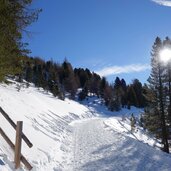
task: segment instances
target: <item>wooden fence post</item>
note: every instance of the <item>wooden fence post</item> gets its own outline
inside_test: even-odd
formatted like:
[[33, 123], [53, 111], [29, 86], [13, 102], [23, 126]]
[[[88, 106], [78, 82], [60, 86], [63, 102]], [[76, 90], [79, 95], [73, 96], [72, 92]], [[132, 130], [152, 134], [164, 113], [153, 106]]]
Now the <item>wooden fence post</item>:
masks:
[[[9, 145], [14, 151], [15, 149], [15, 145], [13, 143], [1, 128], [0, 129], [0, 133], [4, 139]], [[30, 169], [31, 171], [32, 167], [30, 164], [22, 154], [21, 155], [21, 160], [25, 166], [26, 166], [29, 171]]]
[[21, 121], [17, 121], [16, 134], [15, 149], [15, 154], [14, 158], [15, 156], [14, 160], [15, 164], [15, 168], [18, 169], [20, 167], [21, 153], [22, 138], [22, 130], [23, 122]]

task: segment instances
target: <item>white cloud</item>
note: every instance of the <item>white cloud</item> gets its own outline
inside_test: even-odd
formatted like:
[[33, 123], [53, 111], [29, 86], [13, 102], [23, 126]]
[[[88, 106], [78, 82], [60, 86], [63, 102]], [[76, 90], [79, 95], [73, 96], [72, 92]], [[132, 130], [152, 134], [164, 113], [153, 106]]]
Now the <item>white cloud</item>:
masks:
[[171, 0], [151, 0], [154, 2], [160, 5], [167, 6], [171, 7]]
[[96, 71], [95, 72], [101, 76], [107, 76], [119, 74], [128, 73], [139, 72], [147, 70], [151, 69], [149, 68], [151, 67], [147, 64], [130, 64], [132, 65], [120, 66], [114, 66], [106, 67], [100, 70]]

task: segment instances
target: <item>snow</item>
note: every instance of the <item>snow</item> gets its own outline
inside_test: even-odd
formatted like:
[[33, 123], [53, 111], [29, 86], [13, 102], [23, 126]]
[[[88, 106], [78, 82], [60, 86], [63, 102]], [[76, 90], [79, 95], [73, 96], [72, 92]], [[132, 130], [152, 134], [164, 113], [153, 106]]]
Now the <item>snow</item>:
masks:
[[106, 106], [104, 106], [103, 101], [102, 99], [99, 99], [95, 96], [90, 96], [90, 97], [80, 103], [88, 107], [92, 112], [98, 114], [96, 115], [107, 116], [118, 116], [127, 117], [131, 115], [133, 112], [134, 116], [138, 116], [136, 117], [140, 116], [143, 112], [143, 109], [134, 107], [135, 106], [131, 106], [131, 110], [127, 109], [128, 108], [123, 108], [119, 111], [112, 112], [108, 110]]
[[149, 145], [157, 148], [161, 147], [161, 146], [158, 140], [156, 139], [148, 133], [142, 128], [137, 124], [136, 123], [136, 128], [133, 132], [131, 129], [130, 119], [126, 118], [122, 119], [124, 118], [111, 117], [111, 118], [106, 119], [104, 123], [105, 123], [105, 125], [109, 127], [111, 130], [116, 131], [122, 134], [122, 135], [130, 137], [138, 141], [149, 144]]
[[[55, 98], [49, 93], [41, 89], [37, 89], [32, 84], [28, 89], [24, 83], [20, 85], [14, 81], [13, 84], [8, 85], [0, 84], [0, 105], [9, 115], [14, 121], [22, 120], [24, 125], [23, 131], [33, 144], [33, 148], [29, 148], [23, 140], [22, 147], [22, 154], [26, 157], [33, 167], [32, 171], [61, 171], [94, 170], [132, 170], [130, 171], [153, 170], [171, 170], [171, 156], [159, 150], [160, 145], [158, 141], [137, 125], [135, 131], [131, 131], [129, 116], [133, 113], [137, 118], [144, 110], [133, 107], [130, 109], [132, 110], [124, 109], [118, 112], [109, 112], [103, 104], [101, 99], [94, 97], [89, 98], [81, 103], [67, 99], [64, 101]], [[14, 153], [0, 135], [0, 171], [10, 171], [14, 170]], [[0, 126], [11, 139], [15, 143], [15, 131], [4, 118], [0, 114]], [[16, 171], [25, 171], [26, 169], [22, 164], [22, 167]], [[17, 88], [21, 86], [20, 90]]]
[[[22, 144], [22, 152], [23, 154], [33, 166], [35, 168], [32, 170], [53, 170], [62, 168], [62, 164], [60, 163], [64, 160], [61, 157], [64, 152], [61, 148], [61, 143], [65, 136], [68, 131], [66, 128], [71, 121], [85, 118], [92, 117], [92, 113], [85, 106], [81, 105], [77, 102], [66, 99], [65, 101], [62, 101], [45, 92], [41, 89], [39, 90], [33, 86], [28, 88], [22, 87], [19, 93], [16, 88], [17, 84], [8, 85], [0, 85], [0, 105], [13, 120], [15, 122], [22, 119], [24, 126], [23, 131], [27, 136], [33, 144], [33, 148], [28, 148], [24, 141]], [[9, 163], [8, 160], [13, 162], [13, 152], [8, 146], [0, 135], [0, 153], [5, 163]], [[4, 118], [0, 114], [0, 119], [1, 121], [0, 126], [11, 139], [15, 143], [15, 131]], [[13, 164], [8, 167], [14, 170], [14, 166]], [[8, 158], [5, 157], [4, 154], [7, 154]]]
[[[104, 118], [92, 118], [94, 119], [89, 119], [83, 122], [76, 122], [73, 126], [73, 141], [72, 139], [73, 144], [70, 148], [73, 153], [73, 158], [67, 161], [69, 162], [67, 170], [81, 171], [104, 170], [125, 170], [133, 171], [135, 170], [140, 171], [149, 170], [149, 171], [156, 170], [154, 171], [169, 170], [171, 169], [170, 160], [171, 162], [171, 157], [158, 150], [154, 150], [151, 146], [144, 144], [134, 139], [124, 135], [117, 131], [109, 129], [109, 128], [104, 122], [107, 120]], [[73, 167], [71, 170], [71, 165]]]

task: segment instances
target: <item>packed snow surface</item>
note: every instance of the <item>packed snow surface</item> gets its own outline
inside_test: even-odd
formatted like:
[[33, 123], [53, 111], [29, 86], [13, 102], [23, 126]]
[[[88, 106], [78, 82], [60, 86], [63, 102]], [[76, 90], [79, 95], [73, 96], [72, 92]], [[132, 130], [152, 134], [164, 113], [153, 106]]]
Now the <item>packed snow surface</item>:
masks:
[[117, 131], [112, 129], [105, 124], [106, 118], [95, 118], [73, 124], [73, 134], [72, 132], [73, 143], [71, 148], [73, 153], [73, 157], [69, 166], [66, 170], [82, 171], [103, 170], [108, 170], [112, 171], [113, 170], [122, 171], [126, 170], [133, 171], [137, 170], [138, 171], [145, 171], [147, 170], [152, 171], [152, 170], [156, 171], [171, 170], [171, 163], [170, 165], [171, 158], [167, 155], [158, 150], [154, 150], [150, 145], [144, 144]]
[[[119, 112], [109, 112], [104, 106], [99, 99], [95, 97], [89, 98], [81, 103], [67, 99], [63, 101], [53, 97], [50, 93], [44, 91], [36, 88], [32, 85], [27, 89], [25, 84], [14, 83], [9, 85], [0, 84], [0, 105], [9, 115], [14, 121], [22, 120], [24, 125], [23, 131], [33, 144], [33, 148], [29, 148], [23, 140], [22, 147], [22, 154], [26, 157], [33, 167], [32, 171], [85, 171], [105, 170], [114, 171], [122, 171], [126, 170], [135, 171], [147, 170], [152, 171], [171, 171], [171, 155], [164, 153], [157, 148], [161, 145], [153, 137], [149, 135], [141, 128], [138, 125], [135, 130], [131, 131], [129, 116], [133, 113], [137, 118], [142, 111], [141, 109], [132, 108], [131, 110], [124, 109]], [[0, 171], [10, 171], [14, 170], [14, 154], [12, 150], [0, 135]], [[11, 139], [15, 143], [15, 131], [4, 118], [0, 115], [0, 126]], [[22, 168], [17, 170], [20, 171], [27, 170], [22, 164]]]

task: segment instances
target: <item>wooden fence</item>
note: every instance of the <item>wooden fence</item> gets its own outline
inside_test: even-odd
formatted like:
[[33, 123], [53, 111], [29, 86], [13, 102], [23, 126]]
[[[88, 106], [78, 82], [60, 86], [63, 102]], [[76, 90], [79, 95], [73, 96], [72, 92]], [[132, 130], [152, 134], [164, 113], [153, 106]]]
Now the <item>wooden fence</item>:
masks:
[[22, 139], [23, 139], [28, 146], [29, 147], [31, 148], [33, 145], [22, 131], [23, 122], [18, 120], [16, 125], [13, 121], [4, 110], [0, 107], [0, 112], [4, 117], [16, 131], [16, 135], [15, 146], [13, 143], [10, 139], [5, 133], [0, 126], [0, 133], [1, 135], [4, 139], [14, 151], [14, 157], [15, 167], [17, 170], [20, 166], [20, 161], [25, 165], [28, 170], [31, 170], [32, 168], [32, 167], [28, 161], [26, 159], [21, 153]]

